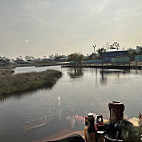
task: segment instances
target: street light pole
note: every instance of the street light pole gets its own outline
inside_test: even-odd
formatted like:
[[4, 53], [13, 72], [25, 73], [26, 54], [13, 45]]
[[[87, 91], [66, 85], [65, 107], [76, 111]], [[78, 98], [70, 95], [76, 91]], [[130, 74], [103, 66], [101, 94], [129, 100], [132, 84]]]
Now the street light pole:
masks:
[[94, 54], [95, 52], [96, 45], [93, 46], [94, 50]]

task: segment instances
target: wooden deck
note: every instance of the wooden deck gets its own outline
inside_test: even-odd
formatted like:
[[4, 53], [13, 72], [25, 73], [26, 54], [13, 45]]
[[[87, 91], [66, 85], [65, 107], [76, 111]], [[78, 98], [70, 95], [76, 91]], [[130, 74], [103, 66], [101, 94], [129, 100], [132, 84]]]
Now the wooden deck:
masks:
[[102, 64], [97, 65], [93, 64], [89, 65], [81, 64], [83, 65], [64, 65], [60, 67], [76, 68], [97, 68], [112, 69], [136, 69], [141, 70], [142, 69], [142, 65], [137, 65], [139, 66], [133, 65], [116, 65]]

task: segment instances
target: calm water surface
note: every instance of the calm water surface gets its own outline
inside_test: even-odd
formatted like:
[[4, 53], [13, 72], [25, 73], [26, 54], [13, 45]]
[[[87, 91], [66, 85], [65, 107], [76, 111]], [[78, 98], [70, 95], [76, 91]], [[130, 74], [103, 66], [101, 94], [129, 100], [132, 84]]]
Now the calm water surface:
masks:
[[[103, 72], [99, 69], [88, 69], [76, 70], [68, 68], [62, 68], [60, 66], [56, 67], [21, 67], [15, 69], [15, 73], [19, 73], [37, 71], [42, 71], [48, 69], [54, 69], [62, 71], [63, 75], [52, 88], [45, 88], [34, 91], [21, 94], [14, 95], [6, 98], [0, 101], [0, 141], [5, 142], [30, 142], [39, 140], [47, 137], [63, 129], [74, 129], [79, 130], [83, 128], [82, 119], [89, 111], [93, 112], [97, 114], [102, 114], [105, 118], [109, 118], [108, 103], [112, 100], [116, 100], [124, 102], [125, 106], [125, 116], [129, 118], [137, 117], [137, 112], [142, 110], [142, 104], [141, 106], [142, 98], [142, 71], [130, 70], [132, 71], [112, 70], [107, 70]], [[74, 123], [76, 116], [80, 116], [80, 119]]]

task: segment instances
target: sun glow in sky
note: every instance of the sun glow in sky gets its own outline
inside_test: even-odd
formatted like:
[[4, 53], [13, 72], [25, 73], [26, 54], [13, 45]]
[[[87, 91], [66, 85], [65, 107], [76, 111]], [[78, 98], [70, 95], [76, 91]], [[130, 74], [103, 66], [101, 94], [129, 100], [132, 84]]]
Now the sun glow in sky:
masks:
[[68, 54], [78, 52], [85, 54], [93, 52], [93, 45], [97, 44], [97, 49], [105, 46], [107, 42], [111, 44], [115, 41], [119, 42], [122, 48], [134, 48], [138, 45], [142, 45], [142, 0], [76, 0], [0, 0], [0, 56], [13, 57], [31, 55], [37, 57], [46, 55], [46, 56], [57, 53], [60, 54]]

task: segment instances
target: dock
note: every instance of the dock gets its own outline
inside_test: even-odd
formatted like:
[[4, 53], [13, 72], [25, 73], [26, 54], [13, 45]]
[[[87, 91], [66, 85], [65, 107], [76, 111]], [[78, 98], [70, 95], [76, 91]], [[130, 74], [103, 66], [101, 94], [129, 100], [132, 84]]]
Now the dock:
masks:
[[142, 69], [142, 65], [137, 65], [139, 66], [133, 65], [118, 65], [104, 64], [96, 64], [98, 65], [94, 64], [82, 64], [80, 65], [62, 65], [61, 67], [65, 68], [63, 67], [70, 68], [99, 68], [103, 69], [101, 68], [106, 69], [136, 69], [141, 70]]

